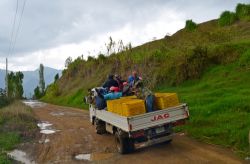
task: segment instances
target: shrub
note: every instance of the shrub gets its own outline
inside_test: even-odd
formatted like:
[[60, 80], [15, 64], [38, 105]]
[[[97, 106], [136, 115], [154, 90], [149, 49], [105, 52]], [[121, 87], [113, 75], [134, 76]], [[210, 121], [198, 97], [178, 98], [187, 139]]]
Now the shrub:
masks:
[[186, 22], [185, 29], [189, 31], [195, 31], [196, 27], [197, 29], [197, 24], [191, 20], [187, 20]]
[[196, 79], [200, 78], [204, 70], [209, 63], [208, 62], [207, 48], [205, 47], [198, 46], [196, 47], [190, 51], [190, 53], [181, 57], [177, 58], [176, 67], [176, 84], [179, 84], [186, 80], [191, 79]]
[[95, 58], [91, 56], [88, 56], [87, 60], [88, 62], [93, 61], [95, 61]]
[[237, 19], [237, 17], [235, 13], [228, 11], [224, 11], [220, 16], [219, 20], [218, 21], [219, 25], [222, 26], [227, 26], [233, 24]]
[[7, 97], [3, 96], [0, 96], [0, 108], [1, 108], [8, 105], [9, 103], [9, 99], [8, 101]]
[[53, 83], [49, 85], [46, 90], [46, 95], [44, 96], [52, 97], [56, 97], [60, 95], [60, 91], [57, 83]]
[[243, 19], [250, 20], [250, 4], [246, 5], [247, 4], [241, 4], [239, 3], [236, 8], [236, 14], [239, 19], [242, 19], [245, 20]]
[[250, 68], [250, 50], [247, 51], [241, 55], [240, 59], [239, 60], [239, 64], [241, 67]]

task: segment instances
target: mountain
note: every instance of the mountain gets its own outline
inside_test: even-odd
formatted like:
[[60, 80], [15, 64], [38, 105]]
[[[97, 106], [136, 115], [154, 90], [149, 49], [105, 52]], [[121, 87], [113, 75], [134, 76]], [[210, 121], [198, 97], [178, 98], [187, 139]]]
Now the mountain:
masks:
[[5, 70], [0, 69], [0, 88], [5, 88]]
[[[29, 98], [33, 96], [34, 91], [35, 87], [39, 85], [39, 69], [37, 69], [33, 71], [22, 71], [24, 75], [23, 84], [24, 92], [24, 96]], [[48, 67], [44, 67], [44, 75], [45, 83], [46, 87], [48, 85], [54, 81], [54, 76], [58, 73], [60, 76], [62, 71], [52, 68]], [[5, 70], [1, 70], [0, 68], [0, 88], [4, 88], [5, 86], [5, 81], [4, 83], [5, 77]]]

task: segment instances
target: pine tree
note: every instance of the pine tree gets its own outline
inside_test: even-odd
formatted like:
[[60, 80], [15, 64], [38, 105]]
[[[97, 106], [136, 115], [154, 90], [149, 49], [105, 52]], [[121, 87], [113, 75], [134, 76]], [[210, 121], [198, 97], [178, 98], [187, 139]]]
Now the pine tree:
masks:
[[41, 94], [44, 95], [45, 90], [45, 86], [44, 73], [44, 68], [43, 64], [40, 64], [39, 75], [39, 85]]

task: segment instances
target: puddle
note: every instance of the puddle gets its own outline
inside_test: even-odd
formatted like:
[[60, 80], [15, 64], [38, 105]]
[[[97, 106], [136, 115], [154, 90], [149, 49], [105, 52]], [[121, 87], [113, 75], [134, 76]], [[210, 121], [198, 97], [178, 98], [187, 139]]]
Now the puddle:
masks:
[[97, 161], [104, 160], [110, 158], [115, 154], [111, 153], [93, 153], [91, 154], [80, 154], [75, 156], [75, 159], [78, 160], [93, 161]]
[[26, 153], [20, 150], [15, 150], [13, 151], [8, 153], [9, 156], [15, 160], [21, 163], [30, 164], [34, 164], [36, 163], [28, 158]]
[[50, 139], [45, 139], [44, 143], [46, 143], [50, 142]]
[[36, 100], [26, 100], [24, 101], [23, 102], [23, 103], [31, 107], [32, 108], [37, 108], [42, 107], [46, 105], [46, 103], [40, 102]]
[[52, 134], [56, 132], [55, 130], [50, 130], [44, 129], [46, 130], [41, 130], [40, 133], [45, 134]]
[[86, 160], [90, 161], [91, 159], [91, 154], [80, 154], [74, 157], [78, 160]]
[[50, 114], [53, 116], [63, 116], [65, 114], [62, 112], [51, 112]]
[[38, 123], [37, 126], [42, 130], [44, 130], [53, 125], [47, 122], [40, 122], [42, 123]]
[[50, 141], [50, 139], [47, 139], [43, 140], [39, 140], [40, 145], [41, 144], [45, 143], [49, 143]]
[[37, 126], [41, 129], [40, 133], [45, 134], [54, 134], [56, 132], [60, 130], [58, 130], [52, 129], [51, 126], [54, 125], [50, 123], [45, 121], [41, 121], [43, 122], [37, 124]]

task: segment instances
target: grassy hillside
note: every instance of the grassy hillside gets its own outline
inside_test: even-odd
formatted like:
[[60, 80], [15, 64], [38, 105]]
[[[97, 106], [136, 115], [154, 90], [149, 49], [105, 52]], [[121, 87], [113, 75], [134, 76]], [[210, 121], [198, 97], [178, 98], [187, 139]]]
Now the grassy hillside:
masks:
[[89, 57], [87, 61], [79, 58], [72, 62], [67, 69], [63, 71], [63, 76], [54, 84], [47, 88], [47, 92], [43, 100], [52, 103], [83, 108], [88, 108], [83, 105], [82, 98], [86, 94], [87, 88], [98, 86], [104, 82], [109, 73], [120, 74], [126, 79], [134, 68], [140, 73], [145, 82], [151, 89], [163, 92], [177, 92], [181, 100], [189, 104], [191, 115], [191, 119], [188, 125], [181, 129], [187, 131], [189, 135], [204, 141], [231, 147], [243, 155], [249, 155], [248, 135], [250, 128], [250, 104], [249, 106], [250, 83], [250, 9], [249, 5], [245, 7], [239, 4], [236, 9], [236, 13], [230, 12], [223, 12], [218, 20], [213, 20], [199, 24], [195, 24], [192, 20], [188, 20], [186, 28], [182, 29], [173, 35], [134, 48], [126, 47], [120, 53], [114, 53], [109, 56], [101, 55], [97, 58]]
[[239, 21], [230, 26], [220, 27], [216, 19], [205, 23], [199, 24], [197, 28], [194, 32], [190, 32], [185, 29], [180, 30], [177, 33], [170, 37], [145, 44], [141, 46], [126, 50], [117, 54], [112, 54], [109, 56], [100, 56], [97, 58], [90, 58], [87, 61], [79, 58], [69, 65], [68, 69], [64, 70], [63, 75], [57, 83], [48, 88], [48, 91], [43, 100], [58, 104], [73, 106], [83, 108], [82, 102], [82, 98], [88, 88], [98, 86], [104, 82], [109, 73], [116, 73], [120, 74], [126, 79], [133, 69], [136, 69], [142, 76], [147, 84], [150, 88], [155, 88], [156, 85], [165, 84], [171, 86], [176, 86], [187, 80], [200, 78], [208, 67], [215, 65], [223, 65], [235, 62], [239, 59], [240, 55], [244, 53], [250, 46], [250, 22], [244, 21]]
[[[191, 116], [187, 126], [182, 127], [181, 130], [183, 130], [195, 138], [211, 143], [222, 145], [227, 147], [231, 147], [238, 153], [244, 156], [249, 156], [250, 154], [248, 139], [248, 135], [250, 132], [250, 84], [250, 64], [248, 68], [240, 67], [238, 62], [228, 65], [212, 66], [206, 70], [206, 72], [200, 80], [190, 80], [177, 87], [170, 87], [162, 86], [157, 89], [161, 92], [177, 92], [182, 102], [187, 102], [190, 108], [190, 114]], [[248, 51], [248, 55], [250, 58], [250, 51]]]

